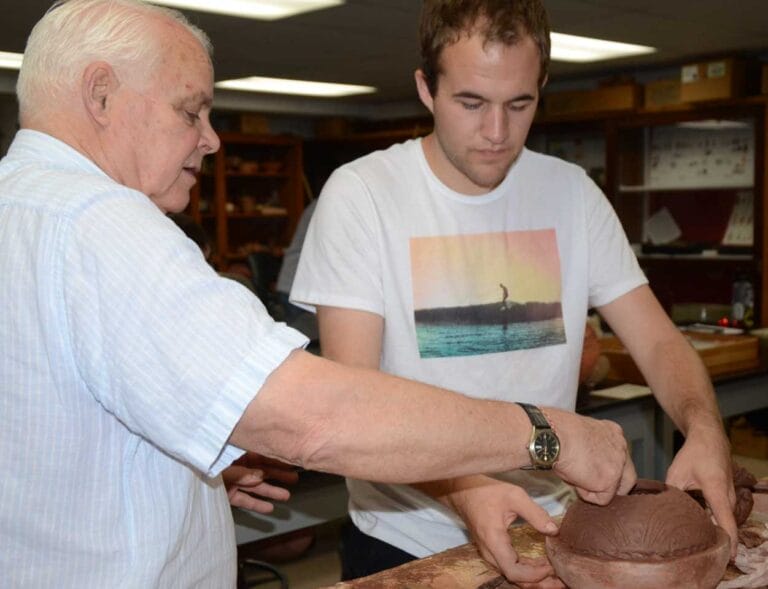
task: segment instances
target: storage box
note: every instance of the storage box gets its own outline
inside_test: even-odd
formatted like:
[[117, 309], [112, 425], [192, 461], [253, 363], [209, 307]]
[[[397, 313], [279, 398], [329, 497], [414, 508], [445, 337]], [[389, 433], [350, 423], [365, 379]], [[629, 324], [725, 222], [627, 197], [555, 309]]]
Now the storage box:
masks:
[[681, 101], [686, 102], [693, 102], [722, 99], [728, 99], [743, 96], [745, 92], [745, 62], [734, 58], [723, 58], [723, 59], [686, 65], [681, 68]]
[[620, 84], [589, 90], [579, 90], [556, 92], [544, 96], [544, 111], [547, 116], [554, 116], [587, 113], [633, 110], [639, 106], [641, 101], [641, 87], [636, 84]]
[[750, 424], [742, 417], [733, 422], [729, 430], [729, 436], [733, 454], [761, 459], [768, 459], [768, 432], [758, 430]]
[[644, 86], [644, 107], [651, 110], [656, 109], [660, 109], [671, 106], [677, 105], [681, 103], [681, 81], [678, 79], [665, 79], [646, 83]]
[[768, 94], [768, 63], [762, 65], [762, 69], [761, 80], [762, 80], [761, 91], [762, 94]]
[[[758, 338], [746, 335], [722, 335], [690, 332], [685, 334], [698, 353], [711, 377], [729, 374], [736, 374], [759, 367], [759, 349]], [[646, 384], [645, 380], [629, 354], [620, 341], [614, 337], [607, 337], [600, 340], [602, 354], [608, 358], [611, 365], [607, 378], [614, 381], [636, 384]]]
[[245, 134], [251, 134], [266, 135], [270, 133], [269, 119], [263, 115], [248, 113], [243, 113], [240, 117], [240, 131]]
[[332, 117], [328, 118], [318, 119], [314, 124], [315, 135], [319, 138], [333, 138], [342, 137], [350, 133], [350, 124], [348, 120], [340, 117]]

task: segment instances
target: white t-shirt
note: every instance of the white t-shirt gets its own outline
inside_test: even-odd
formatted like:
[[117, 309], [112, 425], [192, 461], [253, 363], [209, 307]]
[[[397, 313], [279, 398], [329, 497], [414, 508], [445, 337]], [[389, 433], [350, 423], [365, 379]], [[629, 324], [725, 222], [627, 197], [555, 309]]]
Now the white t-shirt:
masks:
[[[581, 168], [551, 157], [524, 150], [499, 187], [482, 196], [465, 196], [449, 189], [432, 174], [418, 139], [364, 157], [336, 170], [324, 188], [308, 232], [291, 295], [295, 303], [341, 307], [372, 312], [385, 318], [381, 370], [450, 389], [475, 397], [574, 408], [587, 309], [610, 302], [646, 282], [611, 205]], [[420, 558], [468, 541], [458, 517], [433, 500], [405, 485], [386, 485], [350, 480], [350, 513], [359, 529]], [[521, 483], [548, 508], [555, 511], [563, 487], [542, 473], [514, 472], [504, 477]]]

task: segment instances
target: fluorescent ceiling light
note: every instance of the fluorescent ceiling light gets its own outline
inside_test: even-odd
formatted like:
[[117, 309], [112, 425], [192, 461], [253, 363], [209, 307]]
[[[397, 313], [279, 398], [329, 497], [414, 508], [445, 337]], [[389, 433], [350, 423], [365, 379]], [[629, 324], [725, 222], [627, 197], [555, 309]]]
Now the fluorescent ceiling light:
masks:
[[195, 11], [216, 13], [265, 20], [275, 20], [310, 11], [327, 8], [344, 4], [346, 0], [151, 0], [152, 3], [180, 9], [187, 9]]
[[21, 66], [23, 54], [17, 53], [4, 52], [0, 51], [0, 68], [7, 69], [14, 69], [18, 70]]
[[375, 87], [341, 84], [261, 77], [249, 77], [238, 79], [222, 81], [215, 84], [217, 88], [247, 91], [325, 97], [337, 97], [377, 92]]
[[656, 48], [644, 46], [603, 40], [552, 32], [551, 37], [552, 46], [551, 51], [551, 60], [575, 62], [590, 62], [651, 53], [656, 52]]

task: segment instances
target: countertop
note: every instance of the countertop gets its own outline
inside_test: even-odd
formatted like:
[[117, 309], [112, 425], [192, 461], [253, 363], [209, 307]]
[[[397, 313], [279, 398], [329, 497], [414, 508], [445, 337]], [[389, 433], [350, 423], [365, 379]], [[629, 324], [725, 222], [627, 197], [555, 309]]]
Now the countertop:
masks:
[[[338, 589], [510, 589], [518, 586], [508, 582], [480, 558], [478, 551], [473, 544], [467, 544], [358, 580], [338, 583], [332, 587]], [[520, 555], [528, 557], [545, 556], [544, 537], [528, 525], [523, 525], [510, 528], [511, 542]], [[753, 510], [749, 523], [759, 526], [768, 523], [768, 495], [763, 494]], [[723, 579], [731, 579], [742, 574], [730, 564]]]

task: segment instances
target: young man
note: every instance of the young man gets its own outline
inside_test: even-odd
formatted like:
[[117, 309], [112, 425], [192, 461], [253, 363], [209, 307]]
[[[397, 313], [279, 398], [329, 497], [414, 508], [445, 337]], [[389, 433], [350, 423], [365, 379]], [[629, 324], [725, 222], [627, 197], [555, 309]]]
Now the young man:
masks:
[[[221, 472], [247, 450], [285, 462], [360, 478], [402, 482], [524, 467], [534, 459], [526, 448], [532, 424], [521, 407], [475, 399], [372, 371], [346, 367], [301, 351], [307, 338], [271, 320], [258, 300], [240, 284], [218, 277], [198, 249], [164, 214], [185, 209], [202, 157], [219, 149], [219, 140], [208, 122], [214, 81], [207, 37], [176, 13], [136, 0], [71, 0], [57, 4], [37, 23], [28, 41], [17, 87], [21, 128], [0, 167], [0, 466], [0, 565], [2, 584], [13, 587], [234, 587], [236, 570], [233, 525]], [[635, 476], [619, 426], [543, 408], [561, 443], [556, 470], [603, 504], [632, 486]], [[240, 489], [274, 500], [282, 496], [245, 462], [229, 477], [232, 503], [249, 506]], [[557, 530], [548, 515], [521, 495], [516, 506], [544, 532]], [[600, 461], [586, 460], [573, 451], [587, 443], [599, 449]]]
[[[337, 170], [325, 186], [306, 240], [292, 294], [294, 302], [317, 306], [323, 356], [351, 365], [372, 368], [458, 390], [472, 397], [548, 404], [573, 411], [587, 310], [595, 306], [625, 343], [662, 405], [687, 438], [669, 471], [666, 482], [684, 488], [702, 488], [717, 519], [735, 542], [729, 450], [710, 383], [699, 359], [665, 315], [649, 289], [610, 204], [579, 167], [526, 150], [524, 146], [547, 75], [550, 43], [546, 13], [540, 0], [424, 0], [421, 27], [422, 67], [414, 74], [419, 97], [435, 118], [433, 134], [362, 158]], [[565, 496], [561, 485], [550, 477], [517, 472], [501, 480], [485, 476], [451, 479], [418, 486], [394, 486], [349, 479], [350, 511], [353, 524], [342, 546], [343, 569], [348, 577], [364, 575], [474, 539], [484, 557], [512, 580], [531, 580], [509, 544], [506, 529], [515, 519], [516, 482], [553, 512]], [[594, 449], [582, 447], [585, 457]]]

